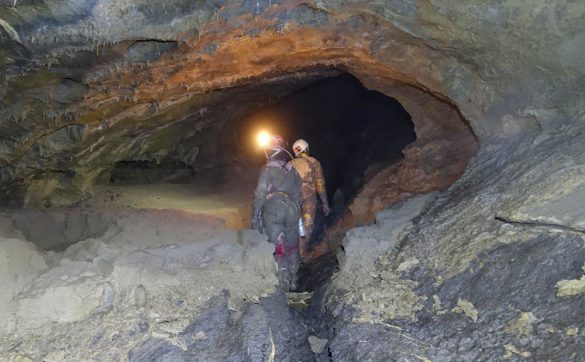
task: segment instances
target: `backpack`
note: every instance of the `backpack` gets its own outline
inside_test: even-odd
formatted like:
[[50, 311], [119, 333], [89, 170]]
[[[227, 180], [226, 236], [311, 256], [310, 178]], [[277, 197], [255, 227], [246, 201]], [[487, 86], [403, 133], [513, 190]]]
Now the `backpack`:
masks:
[[270, 167], [270, 173], [268, 193], [273, 193], [282, 192], [286, 193], [293, 202], [300, 204], [301, 198], [301, 179], [297, 171], [293, 168], [291, 163], [274, 162], [270, 162], [265, 166]]

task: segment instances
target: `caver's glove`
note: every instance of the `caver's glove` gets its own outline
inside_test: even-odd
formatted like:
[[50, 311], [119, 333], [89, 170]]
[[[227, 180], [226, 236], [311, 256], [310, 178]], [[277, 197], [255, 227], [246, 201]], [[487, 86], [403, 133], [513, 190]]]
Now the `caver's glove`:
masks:
[[323, 211], [325, 216], [329, 216], [330, 212], [331, 212], [330, 208], [328, 204], [324, 204], [323, 207]]
[[252, 222], [252, 228], [258, 230], [260, 233], [264, 233], [264, 231], [261, 216], [259, 212], [258, 213], [254, 213], [254, 216]]
[[329, 205], [327, 195], [325, 191], [319, 193], [319, 196], [323, 205], [323, 212], [325, 216], [327, 216], [329, 215], [331, 210]]

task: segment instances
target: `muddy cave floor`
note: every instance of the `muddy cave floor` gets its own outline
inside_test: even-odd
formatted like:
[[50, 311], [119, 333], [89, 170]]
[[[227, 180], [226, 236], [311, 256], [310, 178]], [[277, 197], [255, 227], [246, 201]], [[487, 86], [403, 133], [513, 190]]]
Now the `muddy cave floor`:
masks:
[[[227, 228], [241, 231], [251, 226], [252, 202], [256, 175], [237, 179], [237, 183], [232, 182], [222, 183], [217, 186], [213, 186], [206, 183], [169, 183], [134, 185], [120, 185], [110, 184], [97, 186], [94, 197], [84, 205], [92, 209], [135, 209], [180, 210], [190, 213], [208, 215], [221, 220]], [[317, 228], [320, 232], [319, 237], [313, 241], [312, 249], [319, 244], [326, 244], [323, 255], [317, 254], [311, 262], [301, 264], [298, 292], [313, 292], [324, 286], [338, 267], [335, 251], [341, 246], [343, 236], [338, 233], [324, 234], [333, 219], [324, 220], [320, 216]]]
[[[96, 187], [95, 196], [84, 205], [92, 209], [136, 209], [179, 210], [195, 214], [209, 215], [220, 220], [227, 228], [241, 231], [250, 227], [251, 222], [253, 193], [255, 186], [256, 175], [238, 178], [237, 183], [227, 182], [214, 186], [204, 183], [169, 183], [134, 185], [121, 185], [109, 184]], [[316, 254], [311, 262], [302, 263], [299, 273], [299, 283], [297, 292], [318, 292], [319, 298], [323, 297], [321, 290], [338, 268], [338, 262], [336, 256], [336, 250], [341, 247], [342, 235], [335, 233], [326, 235], [326, 230], [331, 223], [332, 219], [325, 220], [319, 216], [320, 224], [316, 227], [320, 232], [319, 237], [313, 241], [312, 250], [319, 244], [325, 244], [324, 255]]]
[[[13, 264], [24, 261], [28, 268], [15, 272], [29, 277], [41, 275], [28, 289], [15, 284], [9, 294], [20, 294], [32, 304], [11, 305], [3, 314], [14, 313], [13, 320], [5, 322], [4, 329], [21, 332], [6, 335], [0, 347], [0, 359], [28, 358], [48, 360], [74, 360], [81, 358], [148, 360], [199, 360], [218, 358], [216, 340], [193, 349], [181, 333], [193, 328], [229, 330], [235, 327], [227, 321], [258, 304], [262, 306], [262, 311], [279, 325], [268, 326], [273, 342], [291, 349], [289, 357], [310, 360], [323, 353], [327, 335], [326, 321], [320, 317], [323, 286], [337, 268], [337, 261], [333, 253], [329, 252], [301, 270], [298, 293], [289, 294], [279, 286], [274, 274], [271, 246], [265, 236], [249, 229], [255, 178], [240, 178], [236, 183], [213, 186], [203, 183], [124, 185], [109, 184], [97, 186], [93, 198], [74, 209], [54, 209], [4, 210], [0, 212], [0, 237], [28, 250], [12, 256]], [[111, 339], [122, 339], [113, 350], [100, 352], [107, 333]], [[64, 305], [40, 314], [38, 322], [30, 321], [36, 317], [26, 314], [36, 307], [53, 309], [56, 302]], [[163, 343], [173, 336], [180, 339], [178, 343], [184, 350], [179, 352]], [[68, 327], [57, 332], [45, 322], [67, 323]], [[161, 305], [161, 294], [179, 294], [170, 297], [171, 307]], [[90, 354], [79, 349], [92, 334]], [[311, 351], [308, 335], [317, 336], [315, 351]], [[182, 284], [204, 289], [178, 292]], [[67, 301], [69, 288], [78, 301]], [[209, 332], [196, 331], [194, 341]], [[209, 279], [193, 283], [192, 278]], [[152, 322], [165, 327], [149, 327]], [[31, 332], [42, 325], [44, 331]], [[227, 325], [217, 325], [222, 318]], [[256, 341], [259, 347], [267, 341]], [[187, 271], [177, 271], [184, 265]], [[39, 250], [28, 242], [35, 243]]]

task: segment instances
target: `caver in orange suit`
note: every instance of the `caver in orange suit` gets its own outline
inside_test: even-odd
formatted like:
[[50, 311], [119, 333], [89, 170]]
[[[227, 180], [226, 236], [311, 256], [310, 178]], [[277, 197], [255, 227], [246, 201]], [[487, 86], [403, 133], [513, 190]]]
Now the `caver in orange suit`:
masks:
[[317, 206], [317, 194], [323, 205], [323, 210], [326, 216], [329, 214], [330, 210], [327, 198], [324, 176], [321, 165], [318, 160], [308, 155], [308, 143], [302, 139], [297, 141], [292, 145], [296, 158], [291, 162], [302, 180], [301, 192], [302, 200], [301, 208], [302, 212], [302, 218], [305, 230], [305, 237], [301, 237], [300, 248], [301, 256], [307, 255], [307, 251], [306, 244], [310, 241], [314, 227], [314, 222]]

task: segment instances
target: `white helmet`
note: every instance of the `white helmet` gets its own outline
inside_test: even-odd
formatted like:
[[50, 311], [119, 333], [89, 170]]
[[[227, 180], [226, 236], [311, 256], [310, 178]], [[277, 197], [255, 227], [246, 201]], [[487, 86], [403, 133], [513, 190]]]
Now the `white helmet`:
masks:
[[297, 156], [303, 152], [307, 152], [308, 154], [309, 148], [309, 143], [302, 139], [299, 139], [295, 141], [293, 145], [293, 149], [295, 156]]

